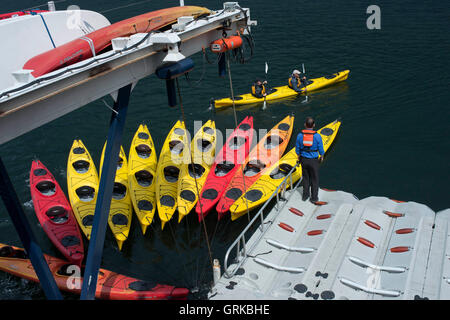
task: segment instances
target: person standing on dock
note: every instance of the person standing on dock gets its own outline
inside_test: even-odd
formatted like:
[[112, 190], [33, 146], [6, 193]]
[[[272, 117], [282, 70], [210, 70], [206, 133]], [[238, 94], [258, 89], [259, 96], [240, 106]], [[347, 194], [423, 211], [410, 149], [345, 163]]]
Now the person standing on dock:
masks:
[[296, 142], [296, 152], [299, 158], [298, 162], [302, 165], [302, 173], [303, 179], [302, 183], [303, 187], [303, 193], [302, 200], [305, 201], [311, 196], [310, 201], [314, 203], [318, 202], [319, 178], [319, 166], [323, 159], [324, 151], [321, 135], [314, 131], [315, 122], [312, 117], [307, 117], [304, 124], [305, 128], [298, 134]]

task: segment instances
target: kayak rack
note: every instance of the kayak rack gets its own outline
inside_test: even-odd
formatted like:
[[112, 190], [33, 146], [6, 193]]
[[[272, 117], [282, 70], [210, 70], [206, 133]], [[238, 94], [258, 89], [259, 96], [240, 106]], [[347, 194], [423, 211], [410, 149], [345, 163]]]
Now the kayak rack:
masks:
[[[299, 165], [293, 167], [270, 197], [261, 208], [236, 239], [230, 246], [226, 253], [224, 260], [224, 276], [227, 278], [232, 278], [236, 273], [245, 261], [254, 248], [259, 242], [269, 228], [273, 221], [264, 224], [264, 213], [266, 208], [273, 199], [276, 198], [275, 207], [277, 212], [275, 216], [283, 209], [302, 181], [302, 177], [293, 187], [293, 175]], [[247, 248], [247, 242], [245, 236], [258, 219], [260, 222], [260, 226], [258, 227], [260, 234], [249, 248]], [[230, 254], [235, 247], [236, 249], [236, 254], [235, 261], [236, 265], [233, 270], [230, 271], [228, 267], [228, 262]], [[291, 192], [287, 195], [287, 188], [292, 185]]]

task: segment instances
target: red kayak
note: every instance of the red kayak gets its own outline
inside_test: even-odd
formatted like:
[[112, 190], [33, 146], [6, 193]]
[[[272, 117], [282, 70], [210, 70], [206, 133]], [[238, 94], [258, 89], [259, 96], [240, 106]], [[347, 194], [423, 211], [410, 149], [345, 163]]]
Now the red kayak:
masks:
[[13, 17], [27, 15], [35, 15], [42, 12], [49, 12], [46, 10], [26, 10], [22, 11], [12, 12], [10, 13], [0, 14], [0, 20], [8, 19]]
[[[23, 69], [28, 70], [33, 70], [32, 75], [38, 77], [60, 68], [65, 67], [89, 58], [93, 56], [93, 51], [97, 54], [106, 48], [111, 45], [111, 40], [119, 37], [126, 37], [138, 33], [148, 33], [174, 23], [182, 16], [192, 16], [196, 17], [205, 14], [209, 14], [210, 10], [202, 7], [192, 6], [184, 6], [163, 9], [151, 12], [121, 21], [97, 30], [82, 37], [71, 41], [34, 57], [29, 60], [24, 64]], [[92, 43], [93, 50], [90, 48]]]
[[225, 190], [223, 195], [219, 201], [216, 208], [219, 220], [223, 217], [233, 203], [257, 180], [271, 165], [279, 160], [284, 152], [289, 142], [293, 130], [294, 116], [289, 115], [282, 120], [267, 133], [251, 151], [249, 155], [239, 170], [237, 170]]
[[[118, 300], [155, 300], [172, 299], [185, 300], [190, 291], [185, 288], [180, 288], [168, 285], [157, 284], [129, 277], [110, 271], [99, 268], [98, 279], [95, 296], [97, 299]], [[0, 243], [0, 270], [4, 271], [16, 276], [35, 282], [40, 282], [28, 257], [23, 249], [3, 244]], [[82, 277], [76, 278], [76, 269], [65, 261], [46, 255], [44, 255], [52, 274], [59, 289], [77, 294], [81, 294]], [[78, 270], [80, 273], [84, 270]]]
[[199, 201], [196, 206], [196, 211], [200, 222], [205, 217], [219, 200], [236, 171], [245, 160], [249, 153], [254, 133], [253, 126], [253, 117], [250, 116], [245, 118], [238, 126], [228, 138], [222, 149], [217, 155], [200, 193]]
[[83, 243], [79, 229], [71, 207], [67, 199], [59, 185], [53, 176], [43, 164], [38, 160], [33, 160], [30, 172], [30, 187], [32, 199], [36, 214], [39, 221], [44, 230], [52, 242], [67, 259], [73, 264], [80, 265], [84, 257], [84, 252]]

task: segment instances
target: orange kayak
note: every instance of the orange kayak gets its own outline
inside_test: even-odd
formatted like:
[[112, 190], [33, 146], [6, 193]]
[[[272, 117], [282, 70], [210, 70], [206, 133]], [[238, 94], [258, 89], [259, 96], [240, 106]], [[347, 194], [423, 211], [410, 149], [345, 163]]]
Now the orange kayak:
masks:
[[246, 160], [236, 172], [227, 187], [222, 197], [218, 203], [216, 208], [219, 220], [226, 213], [234, 202], [250, 187], [271, 165], [279, 160], [283, 154], [289, 142], [292, 133], [294, 121], [294, 116], [290, 115], [282, 120], [265, 135], [252, 150]]
[[93, 56], [93, 51], [97, 54], [106, 48], [111, 45], [111, 40], [119, 37], [126, 37], [138, 33], [147, 33], [153, 30], [157, 30], [176, 22], [178, 17], [185, 16], [192, 16], [196, 17], [205, 14], [209, 14], [210, 10], [206, 8], [194, 6], [183, 6], [163, 9], [150, 12], [118, 22], [100, 29], [43, 53], [36, 56], [27, 61], [22, 68], [25, 70], [33, 70], [32, 75], [37, 77], [50, 72], [73, 64], [89, 58]]
[[[168, 285], [162, 285], [144, 281], [129, 277], [110, 271], [103, 269], [99, 269], [98, 281], [95, 295], [97, 299], [116, 300], [150, 300], [185, 299], [190, 291], [185, 288], [179, 288]], [[40, 282], [34, 271], [33, 267], [24, 250], [20, 248], [3, 244], [0, 243], [0, 270], [7, 272], [13, 275], [35, 282]], [[74, 266], [63, 260], [46, 255], [44, 255], [49, 267], [60, 290], [71, 292], [77, 294], [81, 294], [81, 286], [83, 278], [76, 278]]]

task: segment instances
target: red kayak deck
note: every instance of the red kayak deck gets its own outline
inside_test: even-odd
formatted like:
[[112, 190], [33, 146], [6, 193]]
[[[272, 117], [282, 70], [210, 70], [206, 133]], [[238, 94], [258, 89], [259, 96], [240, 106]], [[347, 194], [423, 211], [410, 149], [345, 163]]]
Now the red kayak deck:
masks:
[[[192, 16], [196, 17], [211, 12], [206, 8], [194, 6], [184, 6], [163, 9], [151, 12], [124, 20], [97, 30], [82, 37], [74, 40], [31, 58], [23, 66], [23, 70], [33, 70], [32, 74], [35, 78], [55, 70], [68, 66], [83, 60], [93, 57], [93, 51], [97, 54], [106, 48], [111, 45], [111, 40], [119, 37], [126, 37], [138, 33], [148, 33], [176, 22], [178, 17], [185, 16]], [[93, 49], [90, 48], [92, 43]]]
[[[156, 284], [129, 277], [110, 271], [103, 269], [99, 269], [98, 281], [95, 295], [97, 299], [116, 300], [149, 300], [186, 299], [189, 292], [187, 288], [180, 288], [168, 285]], [[23, 249], [3, 244], [0, 243], [0, 270], [4, 271], [16, 276], [35, 282], [40, 282], [32, 266]], [[71, 265], [66, 261], [46, 255], [44, 255], [57, 285], [61, 290], [77, 294], [81, 294], [82, 277], [76, 279], [74, 275], [74, 271], [69, 268]]]
[[205, 217], [220, 199], [231, 179], [234, 175], [236, 171], [245, 160], [249, 153], [254, 134], [253, 125], [253, 117], [250, 116], [245, 118], [238, 126], [229, 137], [221, 150], [216, 157], [200, 194], [199, 200], [196, 206], [196, 210], [200, 222]]
[[292, 133], [294, 121], [294, 116], [289, 115], [282, 120], [265, 135], [251, 151], [244, 164], [236, 171], [218, 203], [216, 208], [219, 220], [226, 214], [233, 203], [252, 186], [252, 185], [271, 165], [279, 160], [284, 152], [289, 142]]
[[33, 203], [37, 217], [43, 229], [52, 242], [65, 257], [73, 264], [80, 265], [84, 257], [84, 252], [83, 243], [79, 229], [71, 207], [65, 195], [54, 177], [44, 165], [38, 160], [33, 160], [30, 172], [30, 189]]

